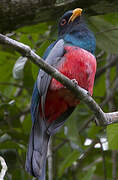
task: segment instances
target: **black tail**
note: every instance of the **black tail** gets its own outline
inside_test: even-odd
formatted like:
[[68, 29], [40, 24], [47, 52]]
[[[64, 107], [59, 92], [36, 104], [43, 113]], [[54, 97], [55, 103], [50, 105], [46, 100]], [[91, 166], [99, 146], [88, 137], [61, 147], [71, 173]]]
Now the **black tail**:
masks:
[[37, 120], [34, 122], [30, 136], [28, 150], [26, 160], [26, 170], [32, 175], [38, 178], [38, 180], [45, 180], [45, 176], [46, 160], [48, 145], [49, 140], [50, 136], [46, 133], [46, 128], [45, 121], [41, 118], [38, 119], [40, 120]]

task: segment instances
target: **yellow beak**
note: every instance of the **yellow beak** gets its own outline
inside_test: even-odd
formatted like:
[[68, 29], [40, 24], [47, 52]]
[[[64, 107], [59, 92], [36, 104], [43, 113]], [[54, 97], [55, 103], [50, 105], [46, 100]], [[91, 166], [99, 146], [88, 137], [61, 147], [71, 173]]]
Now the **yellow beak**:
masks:
[[71, 20], [72, 23], [74, 21], [76, 17], [81, 16], [82, 10], [81, 8], [77, 8], [73, 10], [73, 13], [68, 22], [69, 24]]

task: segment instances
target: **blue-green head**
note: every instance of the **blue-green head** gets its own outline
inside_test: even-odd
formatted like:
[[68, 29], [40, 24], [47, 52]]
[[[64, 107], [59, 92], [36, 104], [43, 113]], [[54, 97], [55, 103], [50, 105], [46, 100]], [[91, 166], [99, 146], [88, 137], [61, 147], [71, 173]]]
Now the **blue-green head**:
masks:
[[61, 18], [59, 22], [58, 29], [58, 36], [59, 38], [63, 38], [66, 43], [72, 45], [77, 46], [86, 50], [92, 53], [93, 55], [95, 52], [96, 42], [95, 37], [92, 31], [88, 29], [88, 28], [82, 16], [81, 17], [82, 9], [78, 8], [77, 9], [69, 11], [66, 12]]

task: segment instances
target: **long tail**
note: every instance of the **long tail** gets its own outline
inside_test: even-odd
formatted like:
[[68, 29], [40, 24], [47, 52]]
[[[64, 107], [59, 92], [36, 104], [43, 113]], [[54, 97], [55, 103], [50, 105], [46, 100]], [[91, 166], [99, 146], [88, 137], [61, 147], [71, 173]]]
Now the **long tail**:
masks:
[[30, 136], [28, 150], [26, 160], [26, 168], [27, 172], [28, 172], [32, 175], [38, 178], [38, 180], [45, 180], [45, 176], [46, 160], [48, 145], [49, 140], [50, 136], [46, 133], [46, 128], [44, 120], [41, 117], [40, 120], [36, 120], [33, 125]]

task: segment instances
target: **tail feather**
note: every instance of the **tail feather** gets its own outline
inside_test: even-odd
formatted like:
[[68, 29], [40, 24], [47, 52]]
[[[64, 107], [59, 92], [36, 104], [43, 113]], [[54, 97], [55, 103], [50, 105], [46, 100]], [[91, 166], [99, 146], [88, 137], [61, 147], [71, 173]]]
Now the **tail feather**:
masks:
[[32, 175], [39, 178], [37, 179], [39, 180], [45, 180], [45, 176], [46, 160], [48, 145], [49, 140], [50, 136], [46, 133], [46, 126], [44, 120], [41, 118], [38, 119], [40, 120], [36, 120], [33, 125], [30, 136], [28, 150], [26, 160], [26, 170]]

